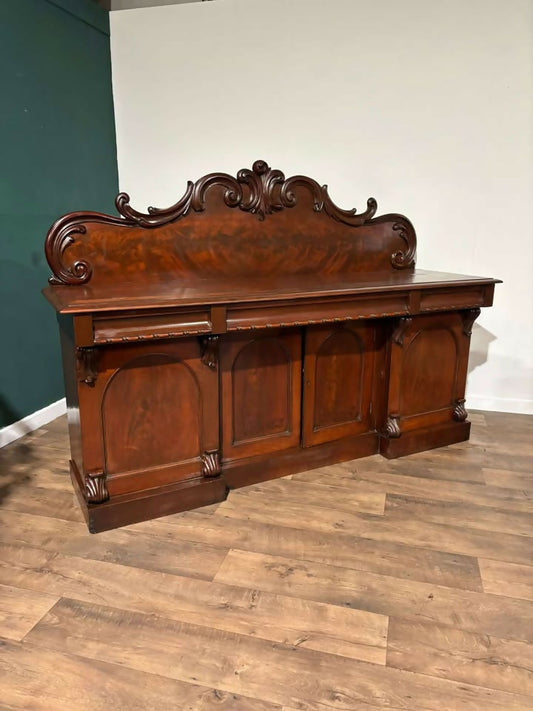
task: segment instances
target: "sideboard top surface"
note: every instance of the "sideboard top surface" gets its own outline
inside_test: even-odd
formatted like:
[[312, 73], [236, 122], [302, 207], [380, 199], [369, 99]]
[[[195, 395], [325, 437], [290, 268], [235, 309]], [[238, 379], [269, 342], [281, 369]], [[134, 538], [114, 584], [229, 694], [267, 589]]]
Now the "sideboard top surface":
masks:
[[497, 279], [417, 269], [413, 271], [400, 271], [388, 273], [371, 273], [340, 277], [334, 277], [319, 274], [287, 275], [271, 278], [242, 277], [238, 279], [229, 277], [176, 279], [169, 275], [168, 280], [147, 285], [134, 282], [122, 282], [99, 288], [85, 285], [74, 288], [67, 286], [50, 286], [44, 289], [44, 295], [59, 313], [78, 313], [160, 308], [176, 306], [192, 306], [204, 304], [229, 304], [243, 302], [298, 300], [367, 294], [371, 295], [383, 292], [414, 291], [489, 285], [499, 283]]

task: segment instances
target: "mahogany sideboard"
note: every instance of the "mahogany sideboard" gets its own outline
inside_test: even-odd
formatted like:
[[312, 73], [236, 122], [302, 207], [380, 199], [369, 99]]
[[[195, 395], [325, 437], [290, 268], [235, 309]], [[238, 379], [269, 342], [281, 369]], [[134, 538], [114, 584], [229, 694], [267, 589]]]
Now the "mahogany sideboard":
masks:
[[125, 192], [116, 197], [117, 216], [82, 211], [63, 216], [50, 228], [44, 248], [53, 273], [44, 294], [57, 311], [61, 338], [71, 451], [71, 477], [91, 533], [221, 501], [231, 488], [331, 463], [378, 453], [391, 458], [468, 439], [470, 427], [465, 408], [465, 389], [471, 328], [482, 307], [492, 305], [495, 279], [415, 270], [416, 236], [410, 220], [396, 213], [375, 217], [377, 202], [369, 198], [365, 212], [339, 209], [316, 181], [304, 176], [286, 177], [260, 160], [235, 176], [214, 172], [188, 184], [184, 196], [168, 209], [149, 208], [146, 215], [133, 209]]

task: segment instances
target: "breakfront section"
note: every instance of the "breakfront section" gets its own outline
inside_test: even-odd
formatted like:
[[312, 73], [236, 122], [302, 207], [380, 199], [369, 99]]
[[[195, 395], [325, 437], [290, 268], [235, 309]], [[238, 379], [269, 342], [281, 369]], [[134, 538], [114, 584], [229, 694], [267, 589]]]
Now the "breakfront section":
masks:
[[63, 323], [63, 358], [75, 366], [67, 369], [67, 401], [72, 454], [71, 473], [86, 504], [90, 528], [100, 529], [100, 519], [114, 507], [139, 499], [139, 506], [149, 505], [151, 492], [167, 490], [167, 512], [181, 510], [197, 490], [200, 503], [209, 503], [225, 496], [225, 485], [216, 482], [220, 474], [218, 375], [216, 365], [212, 362], [210, 339], [189, 338], [76, 348], [69, 337], [69, 323]]
[[465, 392], [469, 349], [472, 326], [481, 311], [477, 308], [462, 311], [402, 317], [396, 323], [390, 337], [390, 358], [387, 418], [382, 432], [383, 437], [380, 452], [388, 457], [395, 457], [468, 439], [470, 428], [465, 407]]

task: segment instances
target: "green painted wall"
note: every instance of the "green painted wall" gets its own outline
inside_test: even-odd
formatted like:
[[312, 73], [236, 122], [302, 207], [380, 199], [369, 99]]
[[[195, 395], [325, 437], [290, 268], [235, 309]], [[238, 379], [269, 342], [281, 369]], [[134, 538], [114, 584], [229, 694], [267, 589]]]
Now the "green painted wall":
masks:
[[64, 394], [57, 326], [54, 311], [41, 294], [50, 273], [43, 251], [45, 233], [54, 220], [66, 212], [80, 209], [114, 211], [113, 199], [118, 189], [114, 117], [112, 100], [108, 13], [90, 0], [0, 0], [0, 73], [2, 77], [0, 105], [0, 427], [7, 425], [61, 398]]

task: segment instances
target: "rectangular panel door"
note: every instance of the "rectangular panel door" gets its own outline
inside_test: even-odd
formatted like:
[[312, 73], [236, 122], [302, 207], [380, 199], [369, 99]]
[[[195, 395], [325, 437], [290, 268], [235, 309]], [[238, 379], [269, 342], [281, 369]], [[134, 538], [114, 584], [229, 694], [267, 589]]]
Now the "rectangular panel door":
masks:
[[270, 330], [224, 336], [221, 345], [222, 452], [224, 460], [235, 459], [273, 452], [299, 446], [300, 440], [301, 364], [302, 336], [300, 331], [287, 331]]
[[372, 393], [374, 373], [375, 341], [375, 327], [367, 322], [334, 326], [308, 327], [305, 338], [303, 414], [302, 442], [305, 447], [360, 434], [373, 429], [372, 404]]

